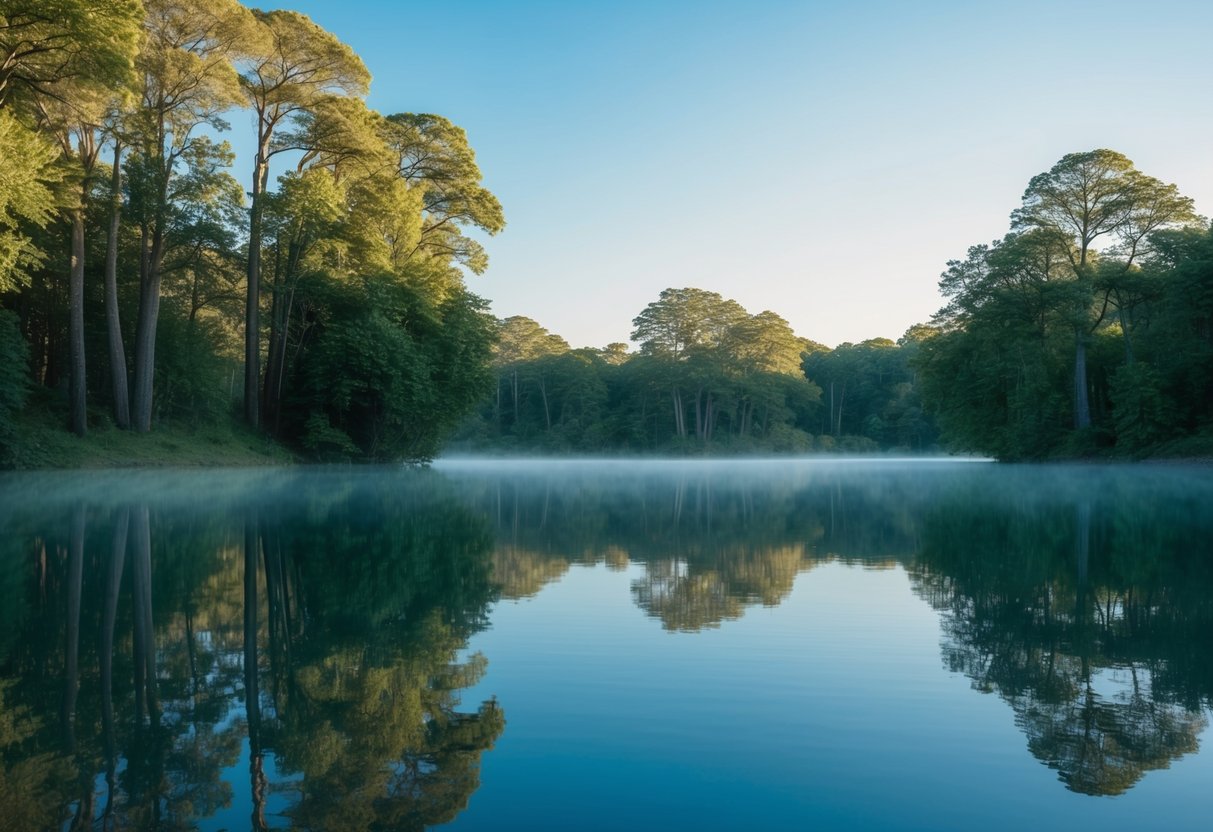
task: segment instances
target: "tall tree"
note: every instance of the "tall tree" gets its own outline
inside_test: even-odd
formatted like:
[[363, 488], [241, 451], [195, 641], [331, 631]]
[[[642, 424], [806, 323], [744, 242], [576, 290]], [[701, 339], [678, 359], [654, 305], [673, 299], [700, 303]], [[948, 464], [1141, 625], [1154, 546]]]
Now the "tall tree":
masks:
[[84, 325], [85, 214], [101, 142], [100, 126], [109, 101], [130, 87], [141, 11], [138, 0], [118, 0], [94, 12], [81, 2], [38, 3], [38, 8], [19, 2], [5, 10], [0, 27], [0, 48], [8, 57], [0, 68], [0, 102], [8, 101], [17, 108], [27, 110], [42, 131], [56, 139], [71, 182], [70, 195], [66, 195], [60, 211], [70, 227], [69, 280], [69, 420], [71, 431], [82, 437], [87, 431]]
[[119, 131], [118, 122], [120, 115], [113, 114], [111, 122], [110, 139], [112, 147], [112, 164], [110, 174], [109, 193], [110, 209], [106, 235], [106, 256], [104, 274], [104, 300], [106, 319], [107, 345], [110, 369], [112, 406], [116, 425], [122, 429], [130, 428], [130, 403], [126, 354], [122, 333], [117, 281], [119, 237], [123, 205], [121, 164], [125, 138]]
[[250, 214], [245, 331], [244, 415], [251, 426], [260, 425], [260, 291], [264, 200], [271, 157], [286, 148], [274, 146], [275, 133], [293, 116], [314, 107], [334, 94], [365, 96], [371, 78], [362, 62], [350, 48], [302, 14], [289, 11], [254, 11], [257, 34], [252, 42], [256, 50], [239, 77], [247, 102], [254, 112], [257, 128]]
[[461, 227], [471, 226], [491, 235], [500, 232], [505, 226], [504, 214], [497, 198], [481, 184], [482, 176], [464, 130], [439, 115], [403, 113], [387, 116], [383, 124], [383, 136], [394, 157], [399, 175], [407, 183], [421, 192], [424, 216], [421, 232], [414, 250], [455, 262], [478, 274], [487, 269], [488, 259], [479, 243], [461, 233]]
[[[85, 220], [94, 186], [94, 175], [102, 146], [106, 139], [103, 123], [113, 96], [110, 90], [123, 88], [131, 76], [127, 74], [100, 81], [104, 86], [82, 87], [74, 90], [58, 89], [51, 100], [38, 100], [41, 125], [60, 143], [61, 158], [69, 172], [70, 193], [60, 211], [70, 227], [69, 280], [69, 342], [70, 364], [69, 414], [70, 429], [80, 437], [87, 431], [86, 371], [84, 325]], [[131, 34], [132, 58], [137, 24], [132, 18]]]
[[[1132, 265], [1148, 235], [1166, 226], [1190, 222], [1195, 218], [1191, 200], [1180, 196], [1176, 188], [1139, 172], [1126, 156], [1111, 150], [1100, 149], [1066, 155], [1048, 171], [1033, 177], [1024, 193], [1022, 206], [1011, 214], [1013, 229], [1039, 229], [1059, 234], [1073, 241], [1071, 266], [1080, 291], [1095, 292], [1092, 246], [1101, 236], [1114, 239], [1114, 247], [1125, 254], [1125, 269]], [[1106, 317], [1108, 300], [1106, 295], [1101, 309], [1075, 321], [1074, 396], [1074, 423], [1079, 430], [1090, 426], [1091, 418], [1087, 371], [1087, 348], [1091, 334]]]
[[272, 253], [269, 347], [264, 377], [261, 421], [276, 433], [281, 429], [280, 410], [283, 387], [287, 374], [287, 355], [293, 327], [299, 339], [308, 326], [302, 308], [299, 322], [292, 321], [298, 284], [305, 274], [318, 270], [347, 274], [391, 271], [400, 263], [399, 249], [410, 246], [420, 233], [420, 205], [397, 175], [380, 133], [381, 115], [368, 109], [360, 98], [332, 95], [320, 99], [309, 109], [295, 112], [291, 128], [278, 132], [270, 152], [293, 147], [301, 153], [295, 171], [279, 178], [279, 193], [264, 195], [263, 234]]
[[494, 364], [497, 370], [495, 401], [496, 418], [499, 424], [502, 418], [501, 398], [503, 381], [508, 380], [514, 423], [518, 422], [521, 397], [522, 367], [543, 357], [563, 354], [569, 350], [569, 344], [560, 336], [549, 332], [534, 320], [524, 316], [511, 316], [497, 322], [497, 341], [493, 348]]
[[704, 363], [713, 361], [713, 353], [724, 345], [733, 327], [749, 317], [737, 301], [725, 299], [717, 293], [694, 288], [662, 290], [658, 300], [649, 304], [633, 321], [634, 330], [630, 338], [640, 343], [642, 355], [654, 357], [662, 367], [673, 409], [676, 434], [681, 438], [689, 435], [685, 394], [692, 391], [696, 418], [695, 436], [710, 439], [712, 407], [711, 400], [701, 406], [703, 386], [698, 372]]
[[233, 0], [213, 0], [202, 5], [182, 0], [147, 0], [144, 45], [136, 65], [140, 75], [139, 104], [127, 127], [136, 137], [136, 155], [127, 163], [132, 213], [139, 225], [139, 312], [136, 330], [133, 416], [134, 428], [142, 433], [151, 429], [155, 359], [156, 330], [159, 314], [163, 263], [178, 205], [198, 192], [199, 178], [211, 173], [226, 151], [203, 133], [200, 128], [227, 129], [222, 115], [241, 101], [238, 79], [231, 61], [246, 49], [252, 36], [250, 13]]
[[264, 387], [264, 423], [276, 433], [279, 428], [279, 408], [285, 372], [288, 332], [297, 285], [309, 255], [318, 242], [331, 237], [345, 210], [345, 194], [330, 172], [318, 167], [282, 177], [278, 193], [269, 196], [266, 214], [268, 228], [275, 240], [270, 340]]

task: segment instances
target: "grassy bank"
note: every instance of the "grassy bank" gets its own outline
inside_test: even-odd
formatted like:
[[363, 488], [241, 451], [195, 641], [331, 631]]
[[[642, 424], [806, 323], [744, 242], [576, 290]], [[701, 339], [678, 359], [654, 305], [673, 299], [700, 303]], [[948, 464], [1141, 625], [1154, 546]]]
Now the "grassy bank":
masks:
[[179, 424], [158, 424], [151, 433], [143, 434], [117, 429], [107, 422], [90, 427], [88, 435], [81, 439], [67, 431], [55, 414], [31, 409], [20, 415], [12, 429], [12, 437], [3, 467], [18, 469], [153, 467], [199, 467], [280, 465], [299, 461], [291, 451], [235, 422], [197, 427]]

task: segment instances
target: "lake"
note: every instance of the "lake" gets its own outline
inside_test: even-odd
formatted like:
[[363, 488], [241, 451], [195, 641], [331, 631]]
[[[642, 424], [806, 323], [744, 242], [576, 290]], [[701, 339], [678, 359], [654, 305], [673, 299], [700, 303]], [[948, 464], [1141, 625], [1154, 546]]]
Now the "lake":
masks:
[[1213, 755], [1204, 751], [1213, 700], [1213, 475], [1210, 466], [1010, 466], [955, 460], [609, 461], [444, 461], [428, 469], [294, 468], [257, 470], [28, 473], [0, 477], [0, 828], [605, 830], [870, 829], [1206, 829], [1213, 812]]

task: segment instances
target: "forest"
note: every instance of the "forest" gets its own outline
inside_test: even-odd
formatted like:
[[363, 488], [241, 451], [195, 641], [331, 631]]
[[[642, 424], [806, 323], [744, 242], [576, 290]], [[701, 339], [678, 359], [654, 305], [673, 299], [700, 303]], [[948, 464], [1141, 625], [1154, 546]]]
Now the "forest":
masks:
[[[666, 289], [635, 316], [627, 342], [577, 348], [523, 315], [499, 320], [465, 282], [489, 267], [482, 240], [505, 229], [503, 208], [484, 181], [465, 131], [438, 114], [375, 112], [365, 104], [371, 74], [353, 49], [300, 13], [249, 9], [234, 0], [112, 0], [0, 0], [0, 466], [82, 465], [83, 448], [109, 448], [108, 464], [136, 464], [185, 445], [207, 460], [225, 459], [230, 446], [260, 449], [266, 458], [353, 461], [427, 460], [441, 452], [644, 453], [964, 452], [1014, 459], [1208, 454], [1213, 444], [1213, 233], [1190, 199], [1111, 149], [1072, 153], [1030, 180], [1004, 236], [948, 263], [938, 286], [947, 303], [931, 320], [912, 326], [896, 341], [880, 337], [832, 348], [800, 336], [774, 311], [751, 312], [718, 292], [690, 287]], [[255, 151], [250, 170], [234, 171], [235, 154], [223, 135], [242, 128]]]
[[[486, 269], [485, 251], [465, 230], [494, 234], [505, 225], [500, 203], [484, 186], [465, 132], [442, 116], [414, 113], [378, 114], [364, 104], [371, 76], [359, 57], [336, 37], [297, 12], [251, 10], [232, 0], [123, 0], [99, 5], [88, 0], [34, 0], [0, 5], [0, 176], [5, 184], [0, 213], [1, 354], [0, 445], [16, 464], [34, 443], [22, 441], [21, 410], [81, 437], [98, 428], [146, 434], [172, 426], [216, 426], [266, 435], [305, 456], [377, 460], [427, 457], [486, 387], [494, 323], [481, 300], [466, 290], [462, 275]], [[232, 171], [233, 151], [222, 137], [236, 119], [253, 124], [252, 191], [246, 194]], [[271, 165], [286, 171], [270, 183]]]

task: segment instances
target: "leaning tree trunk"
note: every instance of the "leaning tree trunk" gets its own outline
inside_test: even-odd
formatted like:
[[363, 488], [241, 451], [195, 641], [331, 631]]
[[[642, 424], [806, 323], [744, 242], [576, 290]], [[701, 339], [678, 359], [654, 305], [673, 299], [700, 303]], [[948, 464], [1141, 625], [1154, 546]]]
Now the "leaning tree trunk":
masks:
[[130, 410], [126, 360], [121, 328], [117, 289], [117, 256], [121, 211], [121, 178], [120, 163], [122, 148], [121, 143], [115, 143], [113, 167], [111, 179], [111, 211], [106, 245], [105, 280], [105, 306], [114, 416], [115, 422], [120, 429], [130, 428]]
[[69, 316], [70, 396], [69, 406], [71, 431], [82, 438], [87, 432], [87, 414], [83, 309], [84, 305], [84, 263], [85, 249], [83, 209], [76, 209], [70, 213], [71, 233], [71, 249], [69, 287]]

